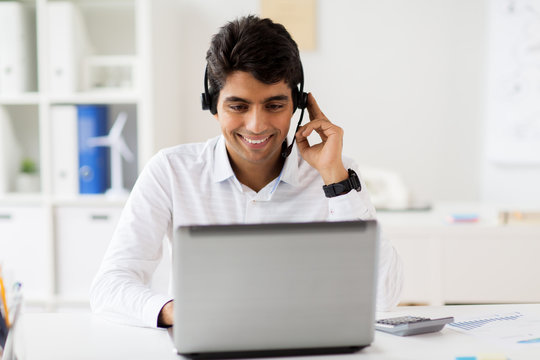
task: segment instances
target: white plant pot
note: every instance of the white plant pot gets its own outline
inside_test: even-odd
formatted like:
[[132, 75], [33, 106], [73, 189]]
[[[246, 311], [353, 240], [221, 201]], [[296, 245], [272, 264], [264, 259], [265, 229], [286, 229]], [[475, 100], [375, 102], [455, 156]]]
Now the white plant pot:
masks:
[[19, 173], [15, 180], [15, 187], [17, 192], [24, 193], [34, 193], [40, 191], [40, 178], [38, 174]]

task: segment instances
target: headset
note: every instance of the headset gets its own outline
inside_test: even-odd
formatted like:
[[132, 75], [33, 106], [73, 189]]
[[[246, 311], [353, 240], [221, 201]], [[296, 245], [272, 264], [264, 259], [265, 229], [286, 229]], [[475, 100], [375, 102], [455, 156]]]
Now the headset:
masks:
[[[301, 110], [300, 118], [295, 131], [295, 135], [302, 122], [305, 109], [306, 109], [307, 105], [308, 94], [304, 90], [304, 75], [302, 66], [300, 62], [301, 78], [299, 88], [295, 86], [292, 90], [293, 110], [293, 114], [299, 107]], [[209, 110], [213, 115], [217, 114], [217, 101], [219, 92], [216, 92], [209, 88], [208, 83], [208, 64], [205, 69], [204, 78], [204, 93], [201, 94], [201, 100], [202, 110]], [[282, 157], [285, 158], [290, 155], [295, 140], [295, 136], [290, 144], [287, 148], [286, 139], [283, 144]]]

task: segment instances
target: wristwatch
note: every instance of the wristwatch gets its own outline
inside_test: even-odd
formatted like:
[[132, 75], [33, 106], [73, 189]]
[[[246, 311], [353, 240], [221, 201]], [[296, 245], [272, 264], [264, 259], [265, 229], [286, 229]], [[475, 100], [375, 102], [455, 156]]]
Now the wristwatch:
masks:
[[357, 191], [361, 191], [361, 184], [359, 179], [355, 171], [351, 169], [348, 170], [349, 177], [341, 182], [335, 183], [328, 185], [324, 185], [323, 188], [326, 197], [330, 198], [345, 194], [349, 192], [353, 189]]

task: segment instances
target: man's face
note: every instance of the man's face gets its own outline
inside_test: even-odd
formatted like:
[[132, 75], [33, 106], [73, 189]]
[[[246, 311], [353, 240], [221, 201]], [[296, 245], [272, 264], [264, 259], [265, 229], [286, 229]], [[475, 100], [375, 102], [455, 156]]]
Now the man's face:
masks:
[[241, 167], [245, 165], [268, 165], [269, 169], [276, 165], [280, 159], [281, 146], [289, 130], [293, 107], [290, 87], [283, 81], [269, 85], [259, 81], [249, 73], [241, 71], [237, 71], [230, 74], [227, 78], [224, 86], [220, 92], [217, 107], [218, 112], [215, 116], [220, 123], [221, 129], [226, 141], [226, 146], [233, 165]]

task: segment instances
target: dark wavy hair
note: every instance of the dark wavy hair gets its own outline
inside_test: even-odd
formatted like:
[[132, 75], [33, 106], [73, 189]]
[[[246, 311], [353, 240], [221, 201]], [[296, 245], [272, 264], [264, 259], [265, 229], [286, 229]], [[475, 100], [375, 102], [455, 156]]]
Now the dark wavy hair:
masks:
[[213, 36], [206, 57], [207, 63], [208, 79], [211, 90], [210, 91], [216, 102], [219, 92], [224, 86], [227, 76], [234, 71], [244, 71], [249, 73], [262, 83], [273, 84], [283, 80], [294, 90], [302, 79], [302, 68], [297, 45], [283, 25], [276, 23], [269, 19], [261, 19], [253, 15], [249, 15], [232, 21], [221, 27], [219, 32]]

